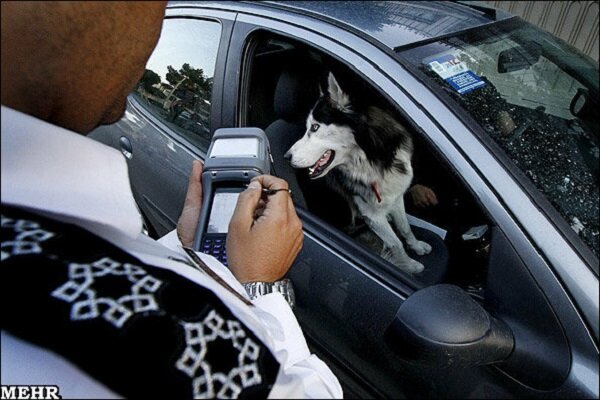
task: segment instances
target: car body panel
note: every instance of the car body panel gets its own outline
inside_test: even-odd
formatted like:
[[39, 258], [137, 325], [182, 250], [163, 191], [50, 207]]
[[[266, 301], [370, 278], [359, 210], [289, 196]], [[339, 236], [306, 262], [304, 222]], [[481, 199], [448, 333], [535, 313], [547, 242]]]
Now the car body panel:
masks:
[[[510, 174], [473, 134], [467, 126], [452, 112], [448, 112], [443, 102], [424, 85], [417, 81], [412, 74], [401, 67], [384, 53], [355, 36], [352, 40], [346, 39], [341, 43], [352, 43], [352, 49], [345, 46], [329, 46], [328, 50], [356, 68], [373, 83], [385, 91], [389, 96], [394, 97], [394, 88], [390, 86], [389, 81], [380, 71], [395, 79], [401, 88], [403, 101], [393, 100], [404, 109], [409, 118], [415, 120], [417, 115], [424, 115], [422, 121], [428, 125], [423, 127], [436, 148], [442, 149], [442, 153], [452, 148], [449, 144], [454, 141], [462, 150], [447, 160], [455, 160], [472, 165], [478, 165], [479, 171], [485, 171], [486, 178], [497, 193], [484, 196], [480, 191], [487, 187], [478, 173], [479, 185], [474, 185], [475, 178], [454, 164], [467, 184], [478, 188], [474, 193], [485, 204], [503, 214], [507, 212], [505, 203], [520, 224], [519, 230], [525, 229], [549, 261], [556, 269], [562, 281], [566, 281], [579, 309], [584, 310], [585, 318], [597, 339], [599, 332], [599, 317], [594, 311], [599, 309], [599, 291], [598, 280], [588, 265], [571, 247], [539, 208], [523, 190]], [[321, 29], [318, 21], [313, 24], [306, 20], [304, 26], [298, 33], [285, 23], [278, 24], [272, 20], [269, 27], [284, 34], [292, 34], [298, 38], [305, 38], [318, 45], [325, 35], [338, 38], [351, 34], [332, 27], [323, 35], [300, 31], [307, 29], [317, 32]], [[439, 131], [438, 127], [444, 127], [444, 135], [452, 141], [439, 145], [431, 136], [431, 132]], [[243, 14], [238, 17], [238, 21], [259, 25], [268, 23], [263, 20], [257, 21], [254, 16]], [[514, 241], [518, 243], [530, 241], [525, 236]], [[287, 22], [295, 22], [284, 13], [280, 18], [285, 18]], [[375, 79], [380, 76], [379, 85]], [[427, 115], [431, 115], [433, 122]], [[410, 96], [406, 97], [408, 91]]]
[[[546, 295], [555, 307], [563, 311], [561, 318], [580, 315], [578, 310], [583, 310], [585, 314], [577, 319], [569, 318], [575, 326], [586, 328], [586, 322], [595, 335], [598, 324], [598, 280], [590, 269], [568, 244], [505, 169], [454, 113], [450, 112], [430, 90], [416, 81], [413, 76], [379, 50], [371, 46], [368, 52], [361, 51], [360, 55], [338, 43], [329, 42], [323, 35], [313, 34], [302, 28], [293, 28], [273, 20], [265, 20], [259, 17], [240, 14], [238, 21], [271, 28], [276, 31], [307, 40], [322, 47], [352, 65], [373, 83], [383, 89], [427, 135], [435, 147], [440, 150], [503, 229], [508, 235], [510, 242], [527, 262], [536, 280], [542, 284]], [[550, 269], [548, 260], [533, 243], [550, 252], [554, 263], [561, 263], [558, 271], [564, 274], [568, 284], [564, 285]], [[587, 374], [580, 376], [573, 375], [577, 371], [572, 368], [568, 380], [575, 382], [585, 382], [586, 387], [593, 387], [598, 378]], [[579, 302], [575, 307], [566, 295], [565, 290]], [[572, 361], [589, 367], [591, 359]], [[360, 39], [355, 37], [352, 42], [355, 48], [361, 48]], [[589, 350], [596, 346], [589, 339], [584, 346]], [[395, 78], [398, 86], [391, 85], [388, 76]], [[304, 28], [312, 30], [311, 23], [306, 23]], [[529, 233], [537, 239], [532, 243]], [[566, 328], [576, 336], [575, 329]]]

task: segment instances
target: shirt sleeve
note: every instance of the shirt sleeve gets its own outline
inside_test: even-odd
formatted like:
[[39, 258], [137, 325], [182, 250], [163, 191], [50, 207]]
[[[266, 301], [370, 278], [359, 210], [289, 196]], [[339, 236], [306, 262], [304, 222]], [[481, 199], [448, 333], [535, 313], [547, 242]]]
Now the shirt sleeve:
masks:
[[[315, 355], [310, 353], [301, 329], [295, 316], [287, 302], [280, 293], [271, 293], [254, 300], [256, 315], [269, 334], [272, 340], [271, 350], [281, 365], [277, 378], [269, 397], [274, 398], [343, 398], [343, 392], [338, 380], [326, 364]], [[229, 270], [212, 257], [199, 253], [206, 264], [245, 296], [248, 297], [241, 285]], [[175, 230], [158, 239], [157, 241], [173, 251], [181, 252], [180, 244]]]

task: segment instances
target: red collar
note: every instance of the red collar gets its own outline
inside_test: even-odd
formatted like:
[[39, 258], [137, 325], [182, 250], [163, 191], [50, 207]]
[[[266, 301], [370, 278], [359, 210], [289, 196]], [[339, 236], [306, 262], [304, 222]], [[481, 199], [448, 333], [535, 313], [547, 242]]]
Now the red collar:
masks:
[[371, 188], [375, 194], [376, 197], [378, 201], [378, 203], [381, 203], [382, 201], [381, 196], [379, 192], [377, 187], [377, 183], [375, 182], [374, 181], [371, 185]]

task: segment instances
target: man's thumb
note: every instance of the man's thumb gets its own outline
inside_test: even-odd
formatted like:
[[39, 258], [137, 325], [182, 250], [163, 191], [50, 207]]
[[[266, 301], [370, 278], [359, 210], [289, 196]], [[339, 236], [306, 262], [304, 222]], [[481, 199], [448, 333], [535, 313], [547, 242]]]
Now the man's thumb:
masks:
[[199, 210], [201, 206], [202, 202], [202, 188], [201, 177], [203, 169], [202, 163], [198, 160], [194, 160], [188, 182], [188, 187], [184, 204], [183, 210], [196, 208]]

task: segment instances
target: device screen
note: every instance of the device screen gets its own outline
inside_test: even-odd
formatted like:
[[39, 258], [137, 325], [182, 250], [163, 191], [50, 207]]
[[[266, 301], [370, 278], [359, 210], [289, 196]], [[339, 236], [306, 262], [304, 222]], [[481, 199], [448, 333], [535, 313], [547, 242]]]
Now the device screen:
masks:
[[208, 223], [207, 233], [228, 233], [228, 226], [236, 206], [240, 192], [225, 191], [217, 189], [213, 199], [212, 206]]

